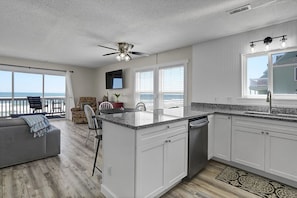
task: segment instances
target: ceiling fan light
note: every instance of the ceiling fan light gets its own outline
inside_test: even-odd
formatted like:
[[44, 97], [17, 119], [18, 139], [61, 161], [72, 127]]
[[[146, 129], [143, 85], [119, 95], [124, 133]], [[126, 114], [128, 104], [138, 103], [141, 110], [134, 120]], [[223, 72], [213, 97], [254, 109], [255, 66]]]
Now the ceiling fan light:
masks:
[[125, 57], [125, 53], [120, 53], [119, 57], [120, 56], [123, 60]]
[[120, 61], [121, 61], [121, 56], [118, 54], [116, 57], [117, 60]]
[[131, 60], [131, 58], [128, 54], [125, 56], [125, 60], [126, 62]]

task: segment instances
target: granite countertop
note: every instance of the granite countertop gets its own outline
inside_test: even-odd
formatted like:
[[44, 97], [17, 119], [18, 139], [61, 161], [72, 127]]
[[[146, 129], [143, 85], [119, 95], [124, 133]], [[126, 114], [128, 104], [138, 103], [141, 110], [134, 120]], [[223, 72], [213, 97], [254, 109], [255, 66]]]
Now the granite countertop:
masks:
[[160, 109], [153, 112], [144, 111], [134, 112], [129, 112], [110, 114], [104, 114], [99, 116], [99, 119], [106, 121], [137, 130], [138, 129], [145, 128], [178, 121], [201, 117], [209, 115], [216, 113], [221, 114], [242, 116], [268, 119], [288, 121], [297, 122], [297, 115], [293, 117], [287, 116], [284, 114], [265, 114], [265, 112], [262, 114], [254, 114], [250, 111], [245, 109], [232, 109], [219, 107], [211, 108], [207, 107], [195, 106], [188, 106], [184, 107], [168, 109]]
[[168, 123], [184, 120], [187, 120], [193, 118], [206, 116], [213, 113], [212, 112], [208, 112], [196, 110], [194, 108], [186, 106], [188, 107], [175, 108], [169, 109], [160, 109], [153, 112], [146, 111], [130, 112], [119, 113], [111, 114], [106, 114], [98, 115], [99, 119], [124, 126], [130, 128], [134, 129], [138, 129], [150, 127]]

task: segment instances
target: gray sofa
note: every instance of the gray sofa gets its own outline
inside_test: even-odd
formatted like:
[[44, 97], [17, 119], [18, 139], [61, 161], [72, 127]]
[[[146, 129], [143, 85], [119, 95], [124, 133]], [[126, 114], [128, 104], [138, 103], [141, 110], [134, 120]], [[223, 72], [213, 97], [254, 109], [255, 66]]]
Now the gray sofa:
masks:
[[53, 156], [60, 154], [60, 130], [52, 125], [51, 129], [45, 136], [33, 138], [33, 134], [30, 132], [30, 128], [24, 120], [20, 118], [15, 118], [13, 119], [0, 119], [0, 168], [27, 162], [48, 157]]

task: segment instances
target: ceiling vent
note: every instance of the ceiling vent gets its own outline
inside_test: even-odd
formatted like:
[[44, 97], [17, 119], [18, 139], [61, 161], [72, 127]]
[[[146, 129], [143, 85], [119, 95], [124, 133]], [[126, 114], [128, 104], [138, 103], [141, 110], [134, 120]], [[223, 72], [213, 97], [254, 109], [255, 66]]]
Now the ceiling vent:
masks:
[[229, 14], [232, 14], [230, 15], [234, 14], [246, 11], [251, 10], [251, 6], [252, 5], [248, 4], [243, 6], [227, 11], [228, 13], [229, 11]]

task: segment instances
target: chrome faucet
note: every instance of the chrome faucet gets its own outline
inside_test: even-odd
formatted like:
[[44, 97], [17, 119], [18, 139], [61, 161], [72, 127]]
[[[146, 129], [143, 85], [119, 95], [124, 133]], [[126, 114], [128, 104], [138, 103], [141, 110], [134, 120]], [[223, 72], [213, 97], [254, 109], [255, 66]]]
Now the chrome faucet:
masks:
[[266, 102], [269, 102], [269, 106], [268, 113], [272, 113], [272, 109], [271, 100], [271, 91], [269, 90], [268, 89], [267, 94]]

